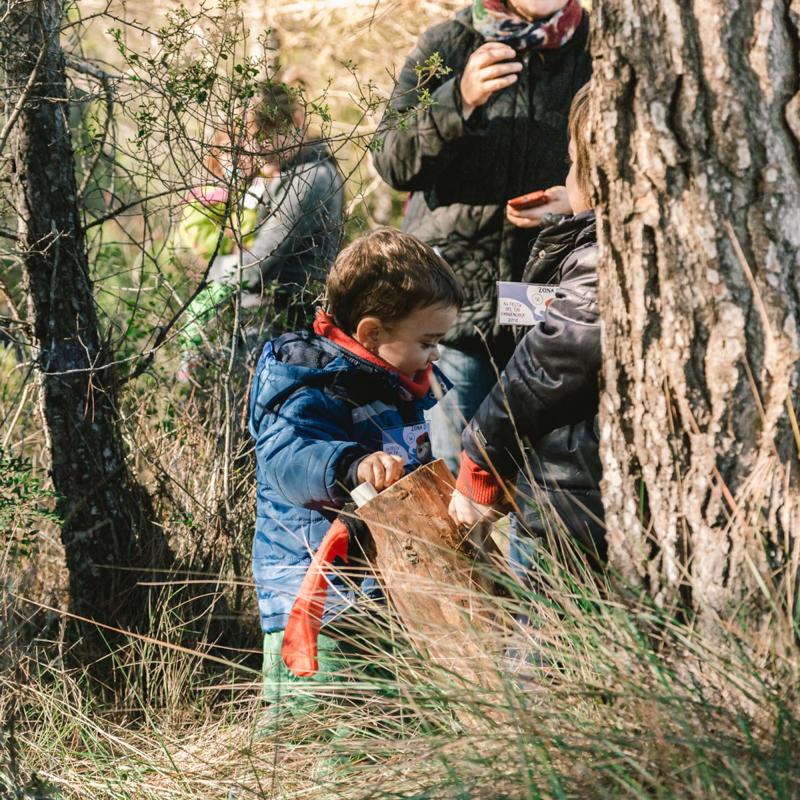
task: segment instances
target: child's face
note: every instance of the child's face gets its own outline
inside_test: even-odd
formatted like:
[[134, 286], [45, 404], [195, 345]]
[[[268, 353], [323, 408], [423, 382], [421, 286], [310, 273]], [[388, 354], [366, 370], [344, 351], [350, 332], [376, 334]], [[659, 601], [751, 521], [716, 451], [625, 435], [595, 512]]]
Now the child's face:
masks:
[[577, 154], [575, 146], [572, 140], [570, 140], [568, 149], [571, 165], [566, 180], [566, 189], [569, 202], [574, 215], [589, 210], [591, 206], [588, 199], [580, 188], [577, 179], [577, 166], [576, 164]]
[[253, 116], [249, 128], [249, 143], [253, 151], [260, 153], [261, 174], [269, 178], [280, 173], [281, 162], [288, 161], [303, 143], [304, 138], [307, 132], [305, 128], [305, 116], [303, 110], [297, 110], [293, 113], [291, 122], [281, 125], [269, 130], [261, 130]]
[[377, 334], [375, 351], [378, 356], [396, 368], [399, 372], [412, 377], [431, 363], [439, 359], [438, 343], [455, 321], [458, 309], [452, 306], [429, 306], [417, 310], [404, 319], [394, 322], [387, 326], [381, 325]]

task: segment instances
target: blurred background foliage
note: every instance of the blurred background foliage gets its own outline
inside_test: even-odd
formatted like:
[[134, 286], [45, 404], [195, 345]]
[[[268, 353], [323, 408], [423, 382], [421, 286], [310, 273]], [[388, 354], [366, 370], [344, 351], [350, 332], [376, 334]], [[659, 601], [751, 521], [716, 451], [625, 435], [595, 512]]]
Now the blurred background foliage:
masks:
[[[233, 583], [233, 591], [192, 590], [194, 598], [206, 592], [205, 610], [218, 610], [222, 629], [232, 616], [255, 636], [256, 619], [248, 584], [254, 485], [245, 407], [249, 371], [229, 357], [232, 321], [225, 314], [206, 327], [212, 353], [190, 383], [177, 381], [181, 351], [176, 340], [188, 319], [179, 313], [198, 288], [209, 264], [181, 242], [175, 231], [188, 189], [209, 182], [208, 159], [219, 136], [233, 133], [263, 80], [284, 81], [298, 88], [307, 119], [306, 137], [327, 137], [346, 179], [347, 209], [345, 236], [350, 238], [369, 226], [399, 223], [404, 198], [381, 182], [369, 161], [368, 146], [402, 60], [424, 27], [455, 12], [459, 3], [338, 1], [243, 4], [232, 0], [188, 6], [173, 3], [88, 1], [67, 6], [62, 41], [66, 56], [79, 200], [86, 226], [91, 276], [103, 336], [115, 353], [119, 373], [126, 441], [136, 473], [156, 498], [159, 517], [186, 572]], [[37, 412], [34, 357], [26, 337], [29, 313], [11, 240], [0, 237], [0, 440], [9, 459], [23, 459], [30, 478], [45, 485], [44, 434]], [[22, 571], [46, 592], [39, 600], [63, 609], [65, 584], [56, 524], [45, 514], [38, 522], [43, 532], [35, 569]], [[0, 227], [12, 233], [16, 223], [8, 191], [0, 194]], [[9, 181], [8, 162], [0, 170], [0, 183]]]

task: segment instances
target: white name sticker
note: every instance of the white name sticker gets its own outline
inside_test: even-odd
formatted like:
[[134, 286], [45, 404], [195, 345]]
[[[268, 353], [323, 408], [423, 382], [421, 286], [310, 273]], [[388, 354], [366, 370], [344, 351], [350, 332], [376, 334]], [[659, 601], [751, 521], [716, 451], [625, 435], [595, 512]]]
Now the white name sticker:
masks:
[[543, 319], [545, 310], [555, 297], [558, 287], [553, 285], [533, 284], [514, 282], [497, 281], [498, 293], [497, 322], [502, 325], [533, 326]]
[[426, 463], [431, 460], [432, 455], [428, 423], [420, 423], [413, 425], [392, 429], [382, 432], [382, 448], [385, 453], [402, 457], [406, 465], [413, 465]]

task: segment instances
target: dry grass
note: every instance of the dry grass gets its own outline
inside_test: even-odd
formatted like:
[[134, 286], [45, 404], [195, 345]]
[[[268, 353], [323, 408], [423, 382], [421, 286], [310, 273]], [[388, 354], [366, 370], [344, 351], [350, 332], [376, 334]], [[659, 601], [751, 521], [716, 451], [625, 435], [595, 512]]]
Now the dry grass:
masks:
[[[355, 706], [323, 702], [318, 712], [259, 737], [258, 636], [248, 564], [254, 487], [244, 409], [246, 370], [219, 368], [197, 388], [174, 384], [175, 353], [169, 346], [124, 398], [126, 435], [137, 473], [150, 487], [179, 562], [174, 576], [153, 576], [149, 633], [115, 641], [95, 673], [75, 665], [64, 615], [64, 579], [55, 529], [43, 525], [39, 554], [28, 562], [5, 560], [0, 567], [0, 720], [0, 797], [113, 798], [426, 798], [665, 798], [800, 797], [800, 772], [795, 762], [798, 728], [797, 624], [789, 597], [773, 597], [775, 636], [766, 643], [745, 627], [732, 624], [712, 643], [667, 613], [595, 576], [577, 556], [570, 569], [543, 556], [544, 592], [513, 590], [512, 600], [497, 601], [499, 617], [525, 612], [537, 626], [505, 626], [484, 634], [485, 650], [494, 655], [496, 689], [467, 685], [408, 647], [380, 648], [374, 657], [387, 676]], [[302, 71], [310, 96], [329, 99], [333, 132], [340, 135], [355, 227], [392, 220], [399, 201], [377, 178], [363, 151], [378, 109], [365, 114], [358, 84], [373, 81], [379, 94], [389, 93], [393, 76], [421, 29], [459, 8], [461, 3], [299, 0], [281, 5], [249, 3], [244, 11], [253, 29], [275, 28], [283, 62]], [[35, 408], [32, 374], [0, 349], [0, 438], [42, 470], [43, 439]], [[94, 0], [80, 4], [83, 15], [104, 9], [153, 28], [171, 6], [137, 2], [107, 6]], [[81, 47], [119, 68], [105, 32], [112, 22], [106, 14], [88, 25]], [[521, 652], [538, 656], [513, 674], [502, 657], [510, 632]], [[154, 211], [154, 221], [139, 219], [127, 226], [132, 237], [163, 234]], [[119, 306], [100, 298], [112, 323], [128, 323]], [[123, 287], [150, 290], [152, 275], [143, 271]], [[101, 290], [122, 296], [122, 277], [101, 280]], [[128, 30], [129, 41], [145, 47], [150, 35]], [[163, 318], [163, 308], [145, 319], [153, 327]], [[341, 62], [346, 58], [357, 64], [356, 78]], [[332, 738], [329, 732], [344, 728], [351, 733]]]
[[[267, 735], [258, 735], [260, 706], [253, 690], [254, 673], [234, 665], [217, 671], [200, 649], [183, 651], [167, 646], [171, 633], [165, 631], [162, 644], [133, 639], [113, 652], [117, 669], [128, 677], [110, 703], [101, 701], [85, 674], [65, 668], [45, 650], [19, 649], [0, 675], [0, 715], [14, 723], [18, 786], [34, 771], [51, 787], [49, 796], [71, 798], [225, 798], [229, 797], [444, 798], [616, 797], [703, 798], [796, 797], [800, 791], [800, 771], [794, 757], [798, 729], [796, 660], [781, 658], [779, 642], [768, 660], [757, 665], [749, 658], [748, 630], [731, 630], [711, 643], [647, 603], [624, 603], [609, 585], [577, 561], [569, 572], [543, 555], [541, 593], [516, 590], [513, 600], [497, 601], [498, 615], [524, 611], [536, 626], [506, 626], [483, 635], [487, 653], [497, 653], [494, 689], [470, 685], [406, 646], [378, 647], [371, 660], [385, 667], [382, 677], [349, 685], [353, 704], [321, 699], [319, 709]], [[501, 654], [510, 641], [531, 657], [511, 671]]]

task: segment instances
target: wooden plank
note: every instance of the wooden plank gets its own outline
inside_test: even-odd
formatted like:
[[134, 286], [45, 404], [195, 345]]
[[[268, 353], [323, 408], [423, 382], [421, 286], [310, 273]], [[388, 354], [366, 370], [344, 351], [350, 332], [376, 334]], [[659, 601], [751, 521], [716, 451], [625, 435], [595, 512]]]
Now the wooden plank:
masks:
[[375, 567], [383, 586], [415, 646], [439, 665], [465, 681], [489, 687], [496, 685], [496, 659], [490, 651], [498, 630], [497, 605], [492, 603], [477, 569], [473, 546], [448, 515], [448, 506], [455, 480], [443, 461], [439, 460], [419, 468], [360, 508], [356, 513], [369, 527], [376, 545]]

